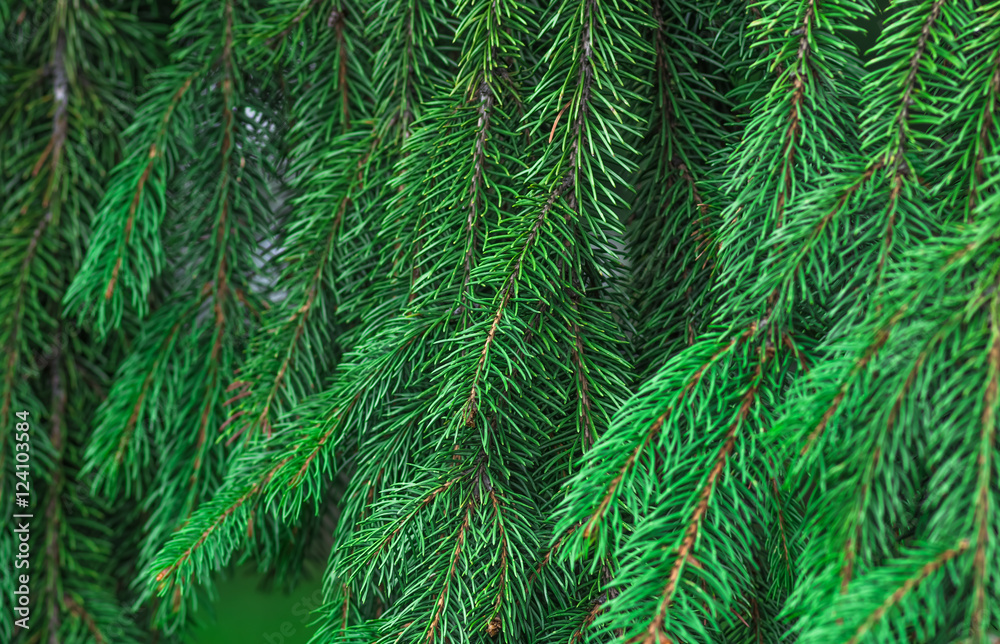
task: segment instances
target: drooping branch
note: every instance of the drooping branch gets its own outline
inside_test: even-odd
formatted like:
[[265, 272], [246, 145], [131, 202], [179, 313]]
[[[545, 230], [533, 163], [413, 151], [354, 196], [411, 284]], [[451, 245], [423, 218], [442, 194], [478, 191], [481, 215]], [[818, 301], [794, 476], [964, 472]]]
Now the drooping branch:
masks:
[[909, 578], [896, 590], [876, 609], [872, 612], [858, 628], [847, 644], [858, 644], [864, 635], [872, 629], [885, 615], [887, 611], [896, 605], [924, 580], [941, 568], [944, 564], [965, 552], [969, 546], [969, 542], [963, 539], [956, 548], [947, 550], [925, 565], [914, 576]]
[[221, 368], [220, 359], [226, 323], [225, 306], [230, 294], [227, 255], [229, 251], [230, 227], [234, 224], [229, 221], [230, 194], [230, 159], [234, 146], [235, 127], [233, 113], [234, 108], [233, 31], [233, 8], [231, 0], [225, 0], [223, 10], [224, 38], [221, 60], [223, 75], [221, 87], [223, 100], [223, 129], [220, 156], [219, 214], [215, 227], [216, 264], [215, 279], [212, 288], [214, 319], [214, 337], [209, 357], [209, 372], [198, 426], [194, 460], [188, 482], [190, 492], [189, 517], [197, 502], [198, 494], [197, 485], [208, 447], [207, 428], [213, 407], [217, 402], [216, 387], [219, 381]]
[[673, 412], [682, 402], [684, 398], [698, 383], [706, 370], [721, 359], [731, 351], [754, 337], [757, 332], [757, 322], [753, 322], [743, 333], [732, 338], [715, 352], [707, 361], [698, 368], [677, 395], [675, 401], [651, 424], [643, 442], [637, 446], [631, 453], [615, 478], [611, 481], [598, 507], [588, 519], [584, 529], [583, 536], [589, 538], [602, 520], [613, 499], [618, 487], [626, 475], [634, 465], [641, 451], [648, 446], [659, 433], [665, 423]]
[[994, 55], [987, 96], [981, 117], [981, 124], [979, 128], [975, 151], [975, 161], [973, 167], [973, 180], [968, 199], [968, 217], [971, 224], [974, 209], [978, 201], [980, 189], [986, 178], [984, 173], [983, 164], [984, 159], [988, 154], [992, 153], [991, 134], [996, 135], [996, 125], [995, 116], [1000, 98], [1000, 48]]
[[790, 198], [793, 185], [794, 156], [802, 131], [800, 110], [804, 101], [807, 87], [807, 68], [810, 63], [811, 50], [810, 41], [814, 38], [812, 31], [815, 20], [815, 0], [809, 0], [801, 25], [795, 30], [799, 35], [799, 44], [794, 72], [789, 79], [794, 88], [790, 101], [791, 105], [787, 120], [788, 126], [782, 141], [781, 168], [783, 183], [777, 200], [778, 227], [782, 226], [786, 201]]
[[479, 119], [477, 124], [478, 132], [473, 153], [473, 173], [469, 188], [469, 201], [466, 228], [467, 233], [466, 250], [463, 260], [463, 282], [460, 290], [459, 305], [467, 312], [465, 301], [468, 282], [472, 271], [472, 258], [477, 249], [477, 228], [479, 216], [480, 191], [486, 169], [486, 143], [490, 130], [490, 125], [495, 99], [491, 85], [484, 78], [476, 94], [479, 100]]
[[975, 539], [973, 604], [971, 618], [971, 638], [973, 642], [979, 641], [986, 617], [989, 573], [987, 569], [987, 550], [991, 534], [990, 525], [992, 512], [996, 512], [991, 497], [991, 482], [996, 441], [996, 411], [1000, 373], [1000, 294], [995, 292], [992, 300], [989, 321], [989, 327], [992, 342], [989, 349], [988, 380], [983, 399], [983, 410], [980, 418], [982, 427], [978, 460], [977, 492], [975, 498], [974, 524], [977, 531]]
[[752, 407], [757, 403], [757, 396], [766, 357], [757, 364], [748, 390], [742, 397], [736, 416], [723, 438], [723, 443], [698, 497], [698, 501], [690, 518], [665, 586], [657, 613], [645, 632], [630, 639], [630, 643], [641, 641], [645, 644], [660, 644], [668, 607], [672, 604], [680, 578], [685, 566], [690, 560], [717, 482], [723, 472], [735, 444], [737, 432], [746, 420]]
[[163, 156], [162, 143], [168, 125], [175, 109], [183, 97], [190, 88], [193, 81], [200, 72], [196, 72], [187, 77], [175, 93], [163, 115], [158, 131], [149, 149], [147, 162], [136, 182], [123, 233], [116, 246], [116, 257], [111, 276], [105, 289], [104, 294], [105, 301], [111, 300], [123, 262], [125, 252], [130, 242], [136, 214], [147, 181], [153, 169], [156, 159]]
[[909, 134], [910, 109], [913, 104], [912, 95], [915, 90], [918, 73], [932, 30], [937, 23], [946, 0], [935, 0], [918, 37], [915, 49], [910, 59], [909, 70], [903, 84], [903, 94], [899, 104], [899, 110], [894, 121], [896, 133], [894, 147], [882, 158], [874, 162], [889, 168], [891, 188], [887, 208], [888, 215], [883, 236], [883, 248], [875, 272], [875, 286], [881, 285], [885, 263], [891, 252], [899, 198], [905, 179], [915, 175], [906, 157]]
[[66, 439], [63, 426], [67, 401], [67, 393], [60, 371], [62, 364], [60, 350], [53, 361], [51, 381], [52, 409], [49, 419], [50, 442], [54, 456], [52, 474], [47, 492], [48, 500], [45, 513], [46, 521], [46, 593], [49, 637], [50, 642], [58, 638], [61, 622], [60, 605], [59, 598], [62, 585], [60, 571], [61, 550], [64, 546], [60, 542], [63, 516], [61, 504], [62, 493], [65, 481], [63, 454]]
[[[6, 454], [7, 437], [11, 426], [10, 418], [15, 382], [17, 378], [17, 369], [20, 364], [21, 333], [27, 288], [29, 283], [31, 266], [36, 257], [41, 238], [52, 219], [51, 211], [41, 218], [32, 235], [22, 261], [17, 282], [17, 295], [10, 316], [12, 328], [8, 337], [2, 397], [0, 404], [0, 420], [3, 424], [0, 428], [0, 471], [3, 471]], [[4, 486], [2, 477], [0, 477], [0, 493]]]
[[448, 595], [449, 589], [465, 542], [466, 532], [469, 527], [470, 515], [474, 507], [474, 501], [471, 496], [466, 505], [465, 512], [455, 540], [455, 545], [449, 569], [444, 581], [443, 587], [435, 605], [435, 611], [429, 627], [426, 640], [428, 644], [433, 644], [436, 629], [440, 621]]

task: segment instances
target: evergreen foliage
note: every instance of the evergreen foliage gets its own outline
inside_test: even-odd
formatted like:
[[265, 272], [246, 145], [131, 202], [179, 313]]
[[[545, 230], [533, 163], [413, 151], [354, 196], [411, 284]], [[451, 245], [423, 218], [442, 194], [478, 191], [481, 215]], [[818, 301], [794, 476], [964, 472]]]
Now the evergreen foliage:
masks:
[[[31, 413], [32, 627], [0, 621], [0, 642], [179, 642], [213, 600], [213, 578], [235, 562], [253, 562], [277, 588], [292, 588], [310, 560], [328, 556], [314, 642], [383, 643], [994, 643], [1000, 639], [1000, 233], [1000, 134], [1000, 3], [995, 0], [551, 0], [183, 0], [176, 3], [0, 0], [1, 342], [5, 349], [0, 394], [0, 506], [14, 515], [16, 412]], [[15, 588], [17, 536], [0, 531], [0, 587]], [[12, 593], [4, 591], [0, 611], [13, 615]]]

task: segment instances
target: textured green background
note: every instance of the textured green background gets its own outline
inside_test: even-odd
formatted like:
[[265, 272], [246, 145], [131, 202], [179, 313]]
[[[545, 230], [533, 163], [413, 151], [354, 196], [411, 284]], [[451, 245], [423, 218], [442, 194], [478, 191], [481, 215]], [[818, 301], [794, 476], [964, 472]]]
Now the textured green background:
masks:
[[[321, 596], [321, 581], [316, 574], [305, 580], [291, 593], [260, 590], [261, 577], [250, 567], [243, 567], [218, 585], [219, 599], [215, 606], [216, 620], [212, 620], [206, 613], [201, 618], [207, 623], [196, 630], [189, 644], [306, 644], [316, 628], [310, 624], [316, 617], [303, 611], [317, 607]], [[289, 636], [282, 636], [281, 631], [283, 625], [295, 631]]]

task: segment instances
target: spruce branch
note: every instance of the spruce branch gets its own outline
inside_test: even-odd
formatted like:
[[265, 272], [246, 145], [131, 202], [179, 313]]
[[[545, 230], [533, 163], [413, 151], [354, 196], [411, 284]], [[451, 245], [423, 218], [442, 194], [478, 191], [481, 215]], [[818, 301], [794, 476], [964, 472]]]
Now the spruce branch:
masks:
[[723, 68], [702, 32], [707, 28], [716, 30], [715, 37], [723, 37], [725, 31], [698, 13], [691, 16], [659, 2], [652, 5], [652, 14], [657, 26], [653, 35], [655, 100], [650, 107], [649, 130], [639, 148], [643, 160], [635, 176], [636, 193], [628, 220], [633, 279], [638, 318], [644, 322], [638, 330], [637, 357], [639, 370], [647, 377], [681, 346], [692, 344], [704, 320], [704, 310], [710, 300], [710, 273], [717, 248], [705, 179], [709, 176], [708, 158], [712, 148], [723, 144], [717, 124], [726, 113], [713, 105], [729, 106], [719, 90], [702, 72], [717, 73]]
[[1000, 90], [1000, 56], [994, 36], [997, 26], [991, 3], [976, 8], [976, 29], [968, 31], [962, 50], [967, 66], [957, 69], [961, 90], [948, 111], [955, 117], [941, 120], [931, 126], [933, 135], [946, 143], [937, 152], [929, 165], [928, 172], [941, 175], [934, 191], [942, 196], [941, 214], [949, 220], [957, 210], [965, 222], [971, 222], [978, 204], [984, 196], [981, 192], [990, 170], [985, 164], [996, 148], [997, 129], [995, 119], [997, 95]]
[[[246, 383], [248, 399], [235, 409], [231, 421], [238, 415], [247, 417], [233, 428], [229, 441], [244, 433], [246, 442], [259, 430], [269, 437], [278, 417], [321, 385], [333, 363], [325, 349], [334, 338], [325, 321], [335, 313], [345, 323], [353, 317], [345, 293], [358, 284], [368, 266], [347, 269], [345, 259], [366, 252], [371, 238], [364, 230], [363, 209], [374, 204], [372, 184], [377, 184], [384, 141], [373, 132], [367, 98], [372, 92], [362, 66], [368, 61], [359, 45], [361, 25], [352, 16], [362, 15], [354, 6], [338, 5], [334, 33], [322, 23], [322, 13], [300, 14], [309, 19], [289, 25], [284, 29], [322, 29], [323, 38], [309, 54], [309, 60], [319, 60], [326, 54], [335, 57], [336, 92], [306, 90], [293, 107], [295, 124], [289, 128], [292, 162], [289, 167], [292, 215], [298, 224], [281, 232], [282, 250], [276, 259], [285, 267], [280, 275], [288, 295], [265, 315], [260, 331], [251, 341], [252, 350], [241, 377]], [[319, 67], [310, 78], [318, 85], [333, 80], [330, 72]], [[328, 132], [334, 141], [327, 148], [316, 132]], [[348, 108], [355, 114], [354, 126], [347, 119]], [[310, 365], [305, 374], [295, 365]], [[314, 377], [305, 377], [308, 371], [316, 371]], [[315, 239], [326, 240], [317, 248]]]
[[[90, 247], [107, 251], [88, 253], [86, 260], [67, 292], [65, 304], [69, 313], [84, 314], [96, 309], [98, 332], [106, 334], [120, 325], [124, 314], [124, 295], [116, 288], [124, 270], [126, 287], [132, 291], [130, 302], [141, 316], [149, 312], [145, 297], [149, 293], [152, 277], [163, 268], [163, 248], [158, 229], [163, 216], [163, 175], [157, 159], [162, 159], [172, 166], [170, 138], [175, 111], [185, 107], [184, 100], [195, 79], [203, 73], [198, 69], [182, 78], [172, 93], [162, 91], [156, 97], [147, 99], [149, 106], [140, 116], [150, 127], [155, 123], [153, 138], [141, 153], [138, 145], [129, 157], [133, 167], [118, 166], [106, 194]], [[137, 234], [148, 254], [139, 250], [133, 239], [133, 231]], [[147, 181], [160, 204], [154, 203], [146, 189]], [[104, 281], [103, 288], [98, 289], [95, 276]], [[141, 128], [133, 126], [133, 132], [146, 128]]]
[[[104, 494], [113, 497], [119, 493], [120, 485], [124, 481], [126, 493], [135, 492], [141, 494], [143, 489], [139, 465], [148, 460], [148, 446], [143, 438], [138, 445], [133, 440], [137, 429], [144, 426], [143, 419], [151, 419], [156, 412], [155, 403], [150, 403], [149, 399], [155, 398], [166, 381], [166, 367], [179, 335], [210, 294], [210, 285], [206, 284], [200, 291], [197, 299], [181, 309], [169, 308], [151, 320], [153, 328], [172, 319], [177, 319], [161, 337], [154, 332], [140, 336], [133, 354], [122, 366], [113, 393], [98, 412], [97, 426], [99, 430], [95, 438], [87, 447], [83, 474], [94, 473], [93, 491], [102, 490]], [[125, 425], [117, 431], [111, 431], [121, 413], [128, 413]], [[126, 375], [134, 375], [130, 382]], [[156, 349], [150, 352], [146, 347]]]
[[964, 539], [956, 548], [945, 551], [922, 567], [915, 576], [908, 578], [893, 594], [886, 598], [884, 602], [869, 615], [847, 642], [847, 644], [857, 644], [862, 636], [874, 626], [878, 621], [882, 619], [887, 611], [898, 603], [916, 586], [939, 569], [947, 562], [965, 552], [970, 545]]
[[[16, 372], [21, 363], [22, 347], [26, 344], [21, 336], [21, 328], [24, 322], [24, 310], [27, 305], [26, 298], [32, 276], [31, 271], [33, 261], [37, 255], [40, 239], [53, 219], [50, 210], [39, 220], [28, 241], [17, 273], [14, 302], [9, 302], [11, 312], [8, 322], [6, 334], [7, 355], [4, 372], [3, 400], [0, 404], [0, 419], [5, 423], [0, 430], [0, 471], [5, 471], [7, 445], [11, 424], [12, 409], [14, 404]], [[6, 490], [6, 479], [0, 482], [0, 491]]]
[[1000, 304], [1000, 295], [994, 292], [990, 307], [989, 317], [990, 333], [992, 340], [989, 351], [988, 379], [984, 395], [983, 410], [981, 418], [982, 430], [981, 444], [977, 461], [978, 469], [974, 524], [979, 525], [975, 538], [974, 571], [974, 592], [970, 633], [972, 641], [980, 641], [983, 637], [984, 623], [986, 619], [987, 586], [989, 575], [987, 571], [986, 554], [990, 539], [991, 480], [996, 441], [996, 411], [1000, 373]]
[[757, 364], [755, 373], [747, 391], [741, 398], [737, 415], [723, 437], [723, 443], [698, 496], [698, 501], [689, 521], [663, 591], [657, 612], [647, 628], [645, 635], [640, 634], [630, 638], [628, 643], [641, 641], [645, 644], [657, 644], [665, 634], [664, 629], [667, 609], [673, 601], [684, 566], [692, 559], [692, 552], [711, 499], [717, 480], [721, 475], [726, 465], [727, 460], [734, 446], [737, 432], [747, 417], [751, 408], [756, 404], [761, 377], [766, 360]]
[[731, 352], [750, 339], [757, 331], [757, 323], [752, 323], [743, 333], [730, 339], [716, 348], [706, 361], [691, 373], [689, 377], [683, 379], [684, 385], [680, 389], [672, 405], [656, 418], [645, 434], [644, 441], [630, 453], [618, 473], [610, 482], [595, 511], [587, 518], [582, 537], [587, 538], [596, 533], [602, 520], [616, 497], [616, 493], [625, 476], [629, 474], [642, 452], [659, 436], [661, 431], [675, 409], [681, 405], [686, 395], [695, 388], [705, 372]]
[[224, 3], [223, 17], [224, 37], [221, 60], [223, 70], [222, 89], [222, 142], [220, 150], [221, 170], [218, 194], [219, 213], [214, 224], [215, 232], [216, 271], [211, 287], [214, 316], [214, 329], [209, 356], [209, 373], [201, 412], [199, 416], [195, 454], [188, 483], [191, 499], [188, 505], [188, 517], [197, 502], [197, 485], [207, 449], [206, 431], [212, 409], [216, 401], [216, 390], [219, 384], [220, 357], [226, 325], [225, 305], [229, 295], [229, 280], [227, 258], [231, 223], [228, 218], [229, 212], [229, 168], [233, 145], [234, 128], [233, 113], [233, 91], [234, 75], [232, 55], [233, 39], [233, 9], [230, 1]]
[[46, 572], [46, 592], [49, 634], [51, 639], [53, 634], [59, 634], [61, 627], [61, 621], [59, 600], [62, 586], [60, 571], [61, 550], [60, 535], [62, 528], [61, 496], [65, 482], [62, 468], [65, 445], [65, 439], [62, 426], [67, 404], [67, 396], [60, 374], [61, 365], [57, 355], [51, 377], [52, 399], [55, 404], [49, 419], [50, 427], [50, 443], [55, 461], [55, 468], [51, 478], [45, 512], [46, 524], [46, 537], [45, 550], [47, 559]]
[[907, 75], [902, 85], [903, 91], [898, 106], [893, 125], [895, 131], [890, 135], [889, 144], [882, 158], [890, 176], [888, 180], [891, 186], [887, 207], [885, 230], [883, 234], [884, 245], [877, 264], [875, 279], [876, 289], [881, 283], [885, 261], [892, 249], [894, 225], [897, 214], [897, 201], [902, 191], [905, 178], [916, 176], [907, 159], [907, 144], [913, 137], [909, 130], [911, 117], [910, 112], [915, 83], [927, 52], [928, 40], [941, 15], [946, 0], [936, 0], [931, 4], [929, 12], [920, 30], [909, 62]]

